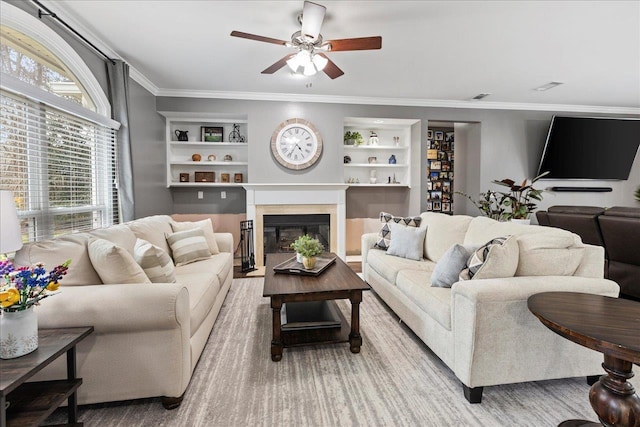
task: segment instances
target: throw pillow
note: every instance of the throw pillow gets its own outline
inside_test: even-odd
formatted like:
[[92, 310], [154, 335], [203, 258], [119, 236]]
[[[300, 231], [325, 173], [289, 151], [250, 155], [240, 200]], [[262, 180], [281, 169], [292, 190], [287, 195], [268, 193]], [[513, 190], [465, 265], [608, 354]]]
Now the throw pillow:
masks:
[[390, 230], [394, 237], [391, 241], [387, 250], [387, 255], [391, 255], [419, 261], [423, 259], [423, 248], [426, 231], [426, 228], [409, 227], [400, 223], [393, 222], [389, 224]]
[[450, 288], [453, 284], [459, 280], [460, 273], [466, 268], [466, 264], [470, 256], [478, 249], [478, 245], [470, 246], [464, 246], [459, 244], [455, 244], [446, 251], [437, 263], [431, 276], [431, 286], [436, 287], [441, 287]]
[[203, 229], [205, 239], [210, 250], [211, 255], [215, 255], [220, 253], [220, 252], [215, 236], [212, 224], [211, 219], [206, 219], [201, 221], [193, 222], [182, 222], [172, 221], [171, 226], [174, 232], [190, 230], [197, 228]]
[[176, 267], [212, 257], [210, 249], [205, 238], [204, 231], [199, 227], [194, 229], [177, 232], [167, 236], [167, 241], [172, 251], [174, 260]]
[[133, 257], [129, 252], [109, 241], [99, 238], [90, 238], [87, 244], [89, 257], [94, 268], [104, 284], [151, 283], [142, 268], [138, 265]]
[[509, 237], [500, 237], [493, 239], [475, 251], [469, 258], [466, 264], [466, 268], [460, 273], [460, 280], [498, 278], [513, 277], [518, 265], [519, 249], [515, 235]]
[[142, 239], [137, 239], [134, 249], [134, 260], [141, 266], [145, 273], [152, 283], [175, 283], [176, 281], [174, 264], [169, 255], [162, 249]]
[[390, 224], [395, 223], [402, 224], [409, 227], [420, 227], [422, 219], [420, 216], [412, 217], [397, 217], [385, 212], [380, 212], [380, 219], [382, 226], [378, 236], [378, 241], [374, 244], [374, 248], [386, 250], [388, 249], [391, 239], [391, 233]]

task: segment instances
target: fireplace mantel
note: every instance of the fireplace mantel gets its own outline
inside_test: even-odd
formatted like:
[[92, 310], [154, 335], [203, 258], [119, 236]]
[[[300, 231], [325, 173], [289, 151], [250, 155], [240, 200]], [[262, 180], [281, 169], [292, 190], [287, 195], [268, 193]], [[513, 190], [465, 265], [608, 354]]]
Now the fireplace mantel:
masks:
[[346, 194], [347, 184], [337, 183], [256, 183], [242, 185], [246, 190], [246, 199], [247, 219], [253, 220], [255, 232], [254, 237], [254, 245], [256, 252], [256, 265], [263, 265], [263, 215], [281, 213], [285, 214], [298, 213], [302, 214], [317, 213], [328, 213], [330, 217], [331, 250], [344, 259], [346, 258]]

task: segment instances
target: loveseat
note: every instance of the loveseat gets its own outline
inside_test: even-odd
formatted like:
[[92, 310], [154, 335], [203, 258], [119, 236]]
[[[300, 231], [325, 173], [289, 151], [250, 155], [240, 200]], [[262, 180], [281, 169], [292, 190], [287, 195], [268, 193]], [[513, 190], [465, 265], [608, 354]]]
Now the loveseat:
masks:
[[[390, 255], [383, 250], [374, 247], [379, 238], [376, 233], [364, 234], [362, 238], [362, 271], [365, 279], [377, 294], [454, 373], [462, 383], [465, 397], [472, 403], [480, 403], [484, 386], [601, 374], [601, 355], [571, 342], [549, 331], [527, 308], [527, 297], [537, 293], [551, 291], [573, 291], [618, 297], [619, 287], [615, 282], [603, 279], [604, 248], [583, 244], [575, 234], [555, 228], [499, 222], [484, 217], [422, 213], [420, 228], [427, 228], [419, 261]], [[497, 237], [513, 236], [517, 268], [511, 277], [486, 278], [456, 281], [450, 288], [431, 286], [431, 279], [438, 262], [455, 244], [478, 247]]]
[[[77, 375], [84, 380], [78, 391], [78, 402], [84, 404], [161, 396], [163, 405], [170, 410], [179, 405], [231, 284], [233, 276], [233, 239], [230, 233], [209, 233], [217, 246], [217, 254], [204, 254], [204, 259], [174, 267], [175, 283], [150, 283], [145, 277], [135, 283], [123, 279], [121, 283], [104, 284], [101, 277], [111, 272], [97, 269], [95, 255], [89, 252], [88, 247], [99, 242], [112, 244], [111, 253], [127, 251], [131, 256], [141, 239], [161, 249], [160, 253], [173, 254], [166, 237], [175, 233], [175, 228], [184, 229], [197, 228], [198, 223], [174, 223], [169, 216], [151, 216], [120, 225], [33, 243], [25, 246], [16, 254], [15, 263], [22, 266], [42, 261], [50, 268], [68, 259], [72, 260], [68, 273], [61, 282], [60, 294], [46, 299], [36, 309], [39, 328], [94, 326], [94, 332], [77, 345]], [[65, 358], [60, 358], [36, 376], [40, 380], [66, 378]]]

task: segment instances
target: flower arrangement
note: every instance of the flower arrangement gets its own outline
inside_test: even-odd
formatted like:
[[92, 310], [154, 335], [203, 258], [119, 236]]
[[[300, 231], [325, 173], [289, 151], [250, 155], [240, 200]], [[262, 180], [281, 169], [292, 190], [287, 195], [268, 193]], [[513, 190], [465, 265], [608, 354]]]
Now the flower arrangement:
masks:
[[347, 131], [344, 135], [344, 144], [347, 145], [353, 145], [357, 146], [362, 144], [363, 143], [363, 139], [362, 135], [358, 132], [357, 131], [351, 132], [352, 131]]
[[324, 250], [324, 246], [320, 243], [318, 239], [314, 239], [308, 235], [301, 236], [292, 243], [291, 246], [296, 252], [301, 254], [304, 257], [310, 258], [321, 254]]
[[13, 312], [22, 311], [38, 304], [40, 300], [55, 294], [60, 285], [60, 281], [67, 272], [71, 259], [47, 272], [43, 264], [39, 263], [31, 267], [15, 267], [13, 263], [5, 258], [0, 259], [0, 310], [7, 312]]

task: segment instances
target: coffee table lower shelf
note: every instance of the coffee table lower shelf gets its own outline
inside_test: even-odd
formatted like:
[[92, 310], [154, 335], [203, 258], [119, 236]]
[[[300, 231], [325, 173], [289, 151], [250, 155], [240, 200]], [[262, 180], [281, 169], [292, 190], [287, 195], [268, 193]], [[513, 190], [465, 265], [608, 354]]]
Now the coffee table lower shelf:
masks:
[[337, 315], [340, 320], [340, 327], [312, 328], [308, 329], [292, 330], [281, 329], [281, 337], [285, 348], [313, 345], [331, 344], [338, 343], [349, 342], [350, 326], [346, 319], [334, 301], [326, 301], [326, 303], [336, 305], [336, 310]]
[[[41, 425], [46, 419], [58, 407], [75, 392], [82, 383], [82, 379], [74, 379], [72, 380], [59, 380], [35, 382], [28, 382], [21, 385], [7, 396], [7, 400], [10, 404], [7, 413], [7, 427], [32, 426]], [[73, 424], [65, 424], [63, 425], [82, 426], [82, 422]]]

